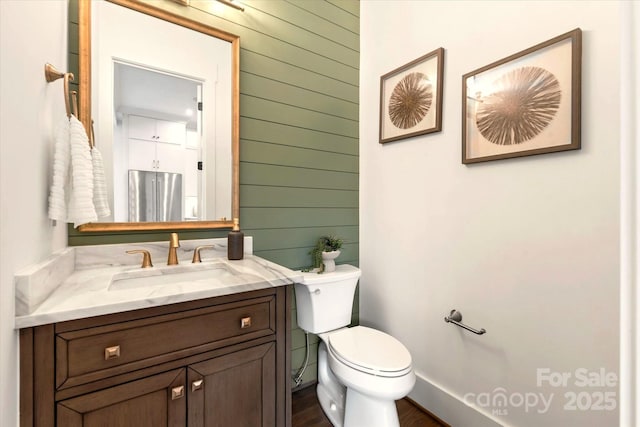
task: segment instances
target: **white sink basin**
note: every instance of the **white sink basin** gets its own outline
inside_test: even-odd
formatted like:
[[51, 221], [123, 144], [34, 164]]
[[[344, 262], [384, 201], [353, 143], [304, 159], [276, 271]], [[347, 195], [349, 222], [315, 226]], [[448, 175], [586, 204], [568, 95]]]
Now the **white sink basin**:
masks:
[[231, 278], [239, 273], [226, 263], [222, 262], [213, 262], [215, 263], [180, 265], [174, 266], [154, 267], [118, 273], [113, 276], [108, 290], [121, 290], [168, 285], [181, 283], [208, 282], [217, 283], [226, 278]]

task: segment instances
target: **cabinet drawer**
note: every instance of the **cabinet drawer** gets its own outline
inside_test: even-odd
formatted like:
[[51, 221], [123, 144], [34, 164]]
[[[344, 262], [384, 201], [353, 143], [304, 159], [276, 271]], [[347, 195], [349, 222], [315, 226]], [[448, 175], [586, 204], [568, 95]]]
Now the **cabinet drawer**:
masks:
[[273, 297], [265, 297], [245, 301], [158, 316], [57, 334], [56, 339], [56, 381], [58, 389], [69, 387], [122, 373], [196, 353], [275, 333], [275, 305]]

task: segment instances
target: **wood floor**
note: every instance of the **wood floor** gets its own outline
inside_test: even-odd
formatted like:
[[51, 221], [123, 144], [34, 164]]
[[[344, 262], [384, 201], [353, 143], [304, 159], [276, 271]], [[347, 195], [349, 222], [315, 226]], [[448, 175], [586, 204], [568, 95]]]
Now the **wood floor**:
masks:
[[[315, 386], [310, 386], [293, 393], [292, 404], [292, 427], [333, 427], [324, 414], [317, 400], [315, 392]], [[450, 427], [435, 419], [406, 399], [397, 402], [398, 409], [401, 427]]]

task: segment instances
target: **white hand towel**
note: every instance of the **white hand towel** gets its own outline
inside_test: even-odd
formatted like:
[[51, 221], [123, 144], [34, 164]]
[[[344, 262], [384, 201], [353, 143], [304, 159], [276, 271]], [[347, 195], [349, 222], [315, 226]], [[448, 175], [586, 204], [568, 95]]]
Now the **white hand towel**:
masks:
[[68, 176], [70, 161], [70, 149], [69, 144], [70, 124], [69, 120], [66, 116], [58, 127], [55, 138], [53, 170], [53, 176], [49, 199], [49, 218], [54, 220], [67, 221], [67, 199], [68, 193], [65, 191], [68, 186]]
[[87, 134], [82, 124], [75, 116], [71, 116], [70, 121], [70, 137], [69, 137], [71, 157], [71, 193], [68, 206], [68, 222], [73, 222], [75, 227], [98, 219], [93, 202], [93, 192], [94, 182], [92, 158]]
[[103, 160], [100, 151], [94, 146], [91, 150], [93, 169], [94, 180], [93, 199], [94, 204], [98, 217], [108, 217], [111, 213], [109, 206]]

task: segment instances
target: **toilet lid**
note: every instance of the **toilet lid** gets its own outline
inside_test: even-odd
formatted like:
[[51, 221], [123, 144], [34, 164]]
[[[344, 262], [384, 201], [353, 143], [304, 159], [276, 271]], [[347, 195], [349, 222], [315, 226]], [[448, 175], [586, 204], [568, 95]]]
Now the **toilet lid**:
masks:
[[328, 341], [330, 351], [339, 361], [360, 371], [378, 376], [393, 377], [401, 376], [411, 371], [412, 358], [409, 352], [403, 344], [393, 337], [381, 331], [361, 326], [343, 329], [329, 334]]

